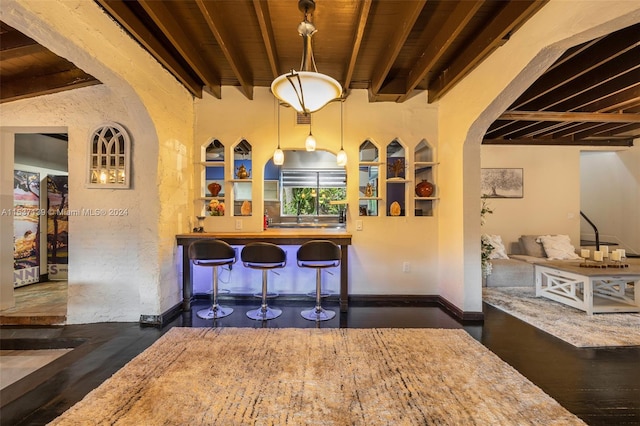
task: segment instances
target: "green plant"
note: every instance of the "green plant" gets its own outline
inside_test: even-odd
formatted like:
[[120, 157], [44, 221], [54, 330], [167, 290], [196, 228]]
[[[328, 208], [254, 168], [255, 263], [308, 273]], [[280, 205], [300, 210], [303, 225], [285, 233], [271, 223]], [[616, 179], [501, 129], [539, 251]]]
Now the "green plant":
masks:
[[[492, 271], [492, 264], [490, 260], [490, 256], [494, 248], [494, 247], [486, 237], [483, 234], [481, 237], [481, 259], [482, 273], [484, 277], [490, 275]], [[481, 201], [481, 226], [485, 225], [486, 219], [486, 215], [494, 213], [488, 204], [486, 196], [482, 196]]]

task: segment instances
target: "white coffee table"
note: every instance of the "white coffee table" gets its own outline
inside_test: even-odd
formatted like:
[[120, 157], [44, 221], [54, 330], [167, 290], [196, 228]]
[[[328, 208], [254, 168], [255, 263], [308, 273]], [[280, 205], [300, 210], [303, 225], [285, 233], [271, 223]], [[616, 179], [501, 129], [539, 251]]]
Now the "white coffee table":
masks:
[[535, 276], [536, 296], [550, 299], [584, 311], [589, 315], [596, 313], [631, 312], [640, 312], [640, 265], [632, 264], [627, 268], [592, 268], [579, 266], [582, 261], [549, 261], [534, 264]]

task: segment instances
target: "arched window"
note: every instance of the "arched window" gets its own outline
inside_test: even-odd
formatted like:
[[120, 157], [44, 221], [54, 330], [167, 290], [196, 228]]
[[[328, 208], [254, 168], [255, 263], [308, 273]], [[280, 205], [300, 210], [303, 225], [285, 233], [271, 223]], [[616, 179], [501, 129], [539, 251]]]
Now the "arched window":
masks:
[[117, 188], [126, 189], [130, 187], [130, 139], [126, 130], [120, 125], [116, 123], [108, 123], [99, 127], [92, 132], [89, 141], [89, 161], [88, 182], [87, 186], [91, 188]]

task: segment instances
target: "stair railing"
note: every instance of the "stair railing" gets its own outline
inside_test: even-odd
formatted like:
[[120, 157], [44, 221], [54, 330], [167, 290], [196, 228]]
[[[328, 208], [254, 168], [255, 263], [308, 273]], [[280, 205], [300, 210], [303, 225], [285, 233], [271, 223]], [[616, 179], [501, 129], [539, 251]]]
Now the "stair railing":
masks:
[[593, 229], [595, 234], [595, 236], [596, 250], [600, 250], [599, 232], [597, 228], [593, 222], [581, 211], [580, 210], [580, 215], [586, 220]]

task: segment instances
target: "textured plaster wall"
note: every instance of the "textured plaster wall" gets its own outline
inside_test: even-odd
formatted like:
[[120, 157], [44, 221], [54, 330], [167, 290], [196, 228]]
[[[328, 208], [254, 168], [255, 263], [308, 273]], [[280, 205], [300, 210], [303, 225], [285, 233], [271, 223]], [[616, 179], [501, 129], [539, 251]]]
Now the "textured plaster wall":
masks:
[[481, 311], [481, 294], [479, 200], [480, 149], [479, 145], [488, 126], [567, 48], [640, 21], [640, 3], [628, 1], [577, 1], [551, 0], [510, 38], [508, 42], [497, 50], [441, 99], [439, 111], [440, 162], [439, 176], [442, 200], [440, 204], [439, 247], [440, 294], [465, 311]]
[[[0, 214], [0, 310], [6, 309], [14, 306], [15, 302], [13, 286], [13, 216]], [[14, 137], [13, 132], [0, 127], [0, 211], [3, 209], [11, 209], [13, 206], [13, 175]]]
[[[119, 217], [74, 217], [70, 222], [70, 245], [68, 323], [80, 323], [106, 321], [138, 321], [141, 314], [158, 315], [180, 302], [181, 296], [176, 267], [175, 234], [186, 230], [186, 217], [191, 181], [189, 143], [193, 134], [193, 114], [192, 99], [185, 89], [127, 35], [93, 2], [76, 0], [55, 2], [21, 0], [4, 1], [0, 10], [3, 20], [98, 78], [104, 85], [9, 103], [2, 107], [3, 126], [30, 126], [52, 124], [67, 126], [69, 135], [70, 193], [75, 207], [126, 209], [128, 215]], [[91, 130], [106, 121], [116, 121], [127, 128], [132, 138], [132, 188], [128, 190], [85, 189], [86, 142]]]
[[[355, 294], [437, 294], [437, 281], [438, 209], [433, 217], [389, 217], [385, 215], [364, 217], [358, 216], [358, 147], [366, 138], [374, 141], [382, 151], [396, 137], [400, 139], [412, 157], [416, 145], [425, 138], [437, 150], [437, 110], [426, 103], [426, 94], [421, 94], [404, 103], [368, 103], [366, 90], [353, 90], [344, 105], [344, 144], [349, 158], [347, 168], [349, 205], [346, 225], [353, 235], [353, 244], [350, 249], [350, 293]], [[253, 146], [253, 216], [241, 218], [243, 230], [260, 230], [262, 226], [263, 165], [271, 158], [277, 145], [277, 124], [274, 98], [266, 88], [255, 88], [254, 101], [249, 101], [233, 88], [224, 88], [222, 101], [209, 97], [196, 101], [195, 161], [200, 161], [199, 148], [214, 138], [221, 140], [230, 152], [231, 147], [243, 138], [247, 139]], [[340, 148], [340, 104], [334, 103], [313, 115], [313, 132], [318, 142], [318, 148], [336, 153]], [[307, 125], [295, 125], [295, 116], [291, 109], [281, 108], [281, 145], [283, 149], [304, 149], [304, 141], [309, 129]], [[282, 286], [301, 292], [309, 291], [314, 279], [313, 271], [293, 271], [277, 277], [277, 281], [285, 281]], [[236, 218], [229, 215], [224, 217], [207, 217], [205, 229], [234, 231]], [[235, 268], [228, 286], [246, 288]], [[363, 231], [355, 231], [355, 220], [363, 220]], [[407, 184], [407, 201], [414, 190], [414, 183]], [[402, 273], [403, 262], [409, 262], [411, 271]], [[200, 171], [196, 170], [194, 179], [200, 179]], [[233, 171], [227, 170], [229, 179]], [[194, 198], [201, 194], [197, 190]], [[295, 262], [295, 255], [290, 259]]]

